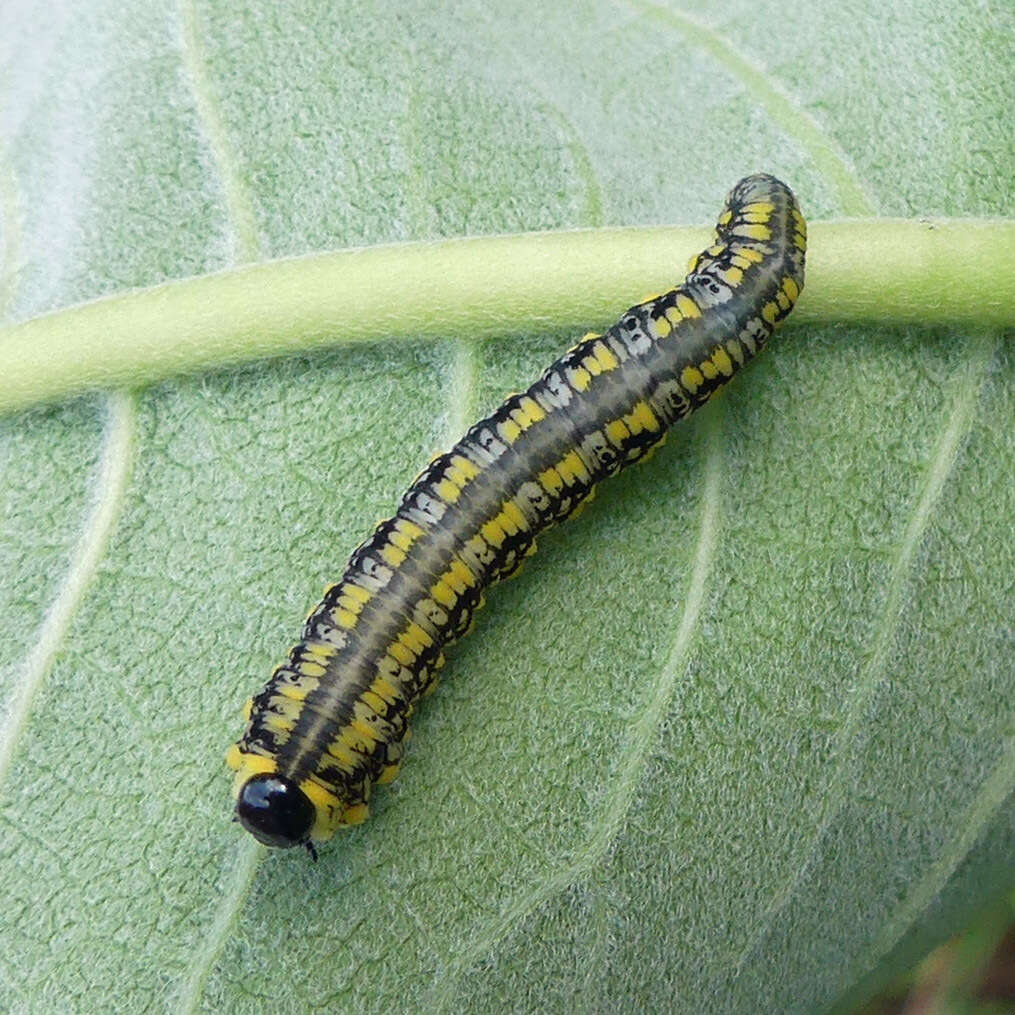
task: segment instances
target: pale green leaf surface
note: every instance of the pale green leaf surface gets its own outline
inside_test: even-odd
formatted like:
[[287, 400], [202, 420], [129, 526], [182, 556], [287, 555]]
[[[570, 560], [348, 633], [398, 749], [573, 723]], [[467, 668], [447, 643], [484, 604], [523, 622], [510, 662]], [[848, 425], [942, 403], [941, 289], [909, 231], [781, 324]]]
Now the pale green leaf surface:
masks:
[[[574, 334], [513, 334], [479, 343], [384, 343], [168, 383], [135, 394], [93, 397], [0, 420], [0, 682], [7, 705], [0, 723], [0, 1007], [4, 1010], [392, 1011], [811, 1011], [888, 975], [1011, 880], [1015, 820], [1013, 747], [1015, 363], [1009, 340], [986, 331], [791, 326], [723, 399], [678, 431], [650, 464], [608, 485], [582, 519], [547, 537], [523, 576], [499, 590], [422, 709], [403, 777], [376, 796], [371, 821], [338, 837], [314, 866], [298, 854], [263, 855], [231, 823], [223, 752], [242, 727], [239, 709], [294, 640], [306, 609], [431, 453], [545, 366]], [[0, 43], [0, 305], [12, 321], [87, 298], [268, 257], [395, 240], [582, 226], [710, 221], [740, 174], [767, 168], [793, 184], [809, 215], [1010, 215], [1013, 16], [1005, 4], [822, 4], [730, 3], [686, 15], [654, 4], [466, 6], [185, 3], [167, 12], [136, 0], [60, 6], [24, 2], [5, 9]]]

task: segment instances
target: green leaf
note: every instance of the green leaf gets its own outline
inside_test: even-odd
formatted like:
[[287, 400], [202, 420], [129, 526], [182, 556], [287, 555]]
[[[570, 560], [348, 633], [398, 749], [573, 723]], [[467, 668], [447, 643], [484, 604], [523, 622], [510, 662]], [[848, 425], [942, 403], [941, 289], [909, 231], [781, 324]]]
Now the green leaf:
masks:
[[[266, 855], [232, 825], [224, 750], [242, 729], [240, 708], [295, 639], [306, 610], [427, 459], [575, 340], [573, 327], [520, 321], [502, 293], [475, 341], [437, 337], [433, 317], [411, 324], [428, 295], [408, 283], [395, 295], [404, 332], [350, 347], [97, 394], [0, 418], [0, 675], [6, 706], [0, 721], [0, 1007], [5, 1010], [356, 1011], [811, 1011], [875, 987], [1011, 882], [1015, 841], [1015, 535], [1015, 351], [995, 326], [793, 323], [722, 399], [677, 431], [653, 462], [609, 484], [581, 519], [546, 537], [522, 577], [494, 591], [473, 635], [456, 649], [439, 692], [420, 708], [408, 760], [398, 783], [376, 794], [371, 821], [336, 838], [315, 866], [296, 853]], [[581, 227], [711, 222], [728, 187], [747, 171], [773, 170], [796, 189], [808, 217], [994, 217], [1010, 213], [1010, 11], [970, 4], [805, 5], [727, 3], [700, 21], [662, 4], [514, 5], [211, 5], [185, 0], [171, 12], [132, 0], [8, 11], [0, 41], [0, 307], [11, 324], [97, 297], [271, 259], [381, 243]], [[278, 311], [269, 270], [258, 303]]]

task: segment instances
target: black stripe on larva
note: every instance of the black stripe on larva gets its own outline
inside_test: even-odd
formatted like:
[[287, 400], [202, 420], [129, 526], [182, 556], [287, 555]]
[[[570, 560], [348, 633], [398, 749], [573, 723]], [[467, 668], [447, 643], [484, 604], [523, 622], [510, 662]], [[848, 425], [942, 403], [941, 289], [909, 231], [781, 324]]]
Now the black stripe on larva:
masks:
[[308, 845], [329, 838], [337, 827], [364, 819], [372, 785], [395, 775], [414, 704], [433, 684], [447, 646], [465, 631], [488, 586], [517, 569], [542, 529], [574, 512], [600, 481], [646, 455], [673, 423], [706, 402], [764, 344], [792, 308], [803, 286], [807, 227], [790, 189], [772, 176], [758, 175], [742, 179], [732, 190], [718, 221], [714, 243], [692, 260], [690, 272], [679, 286], [626, 312], [604, 336], [589, 336], [562, 355], [525, 391], [512, 396], [423, 471], [404, 496], [397, 512], [353, 552], [342, 579], [307, 618], [302, 640], [251, 703], [247, 729], [227, 758], [236, 770], [237, 818], [256, 838], [272, 846]]

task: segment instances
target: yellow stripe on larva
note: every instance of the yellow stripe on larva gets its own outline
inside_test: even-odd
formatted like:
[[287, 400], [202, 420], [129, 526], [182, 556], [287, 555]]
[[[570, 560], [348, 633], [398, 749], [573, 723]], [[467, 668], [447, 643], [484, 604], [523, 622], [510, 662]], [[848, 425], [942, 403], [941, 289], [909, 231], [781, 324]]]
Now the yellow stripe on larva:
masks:
[[654, 337], [661, 339], [666, 337], [672, 332], [672, 327], [666, 316], [651, 317], [651, 326], [654, 332]]
[[692, 298], [684, 293], [679, 293], [676, 298], [676, 308], [684, 318], [701, 318], [701, 310]]
[[729, 377], [733, 375], [735, 368], [729, 356], [723, 347], [719, 345], [713, 353], [712, 360], [716, 367], [724, 376]]
[[419, 625], [411, 621], [399, 639], [419, 655], [427, 648], [432, 646], [434, 642]]
[[440, 498], [450, 504], [457, 503], [461, 490], [450, 478], [444, 478], [435, 485], [435, 489]]
[[372, 594], [367, 590], [353, 583], [349, 582], [344, 584], [344, 592], [348, 595], [364, 603], [368, 602]]
[[297, 684], [281, 684], [278, 689], [278, 693], [297, 702], [301, 702], [305, 700], [308, 694], [319, 686], [320, 681], [316, 679], [306, 679]]
[[353, 826], [363, 823], [369, 815], [369, 805], [361, 803], [348, 807], [341, 818], [344, 825]]
[[458, 596], [446, 580], [442, 577], [430, 588], [430, 594], [432, 598], [446, 608], [451, 609], [457, 604]]
[[631, 431], [623, 420], [612, 420], [606, 424], [605, 431], [609, 440], [615, 445], [619, 447], [631, 436]]
[[[412, 545], [422, 534], [422, 530], [410, 522], [404, 522], [399, 518], [399, 523], [395, 530], [390, 533], [389, 538], [392, 543], [401, 550], [406, 552], [410, 550]], [[468, 480], [459, 472], [462, 477], [459, 486], [464, 486]]]
[[362, 695], [361, 700], [370, 712], [375, 715], [383, 715], [386, 710], [386, 701], [372, 689], [372, 684], [371, 688], [364, 691]]
[[631, 413], [623, 417], [624, 421], [634, 435], [643, 431], [654, 432], [659, 431], [660, 423], [650, 405], [644, 401], [639, 401], [634, 407]]
[[619, 366], [619, 362], [615, 355], [604, 342], [598, 340], [593, 347], [593, 356], [603, 371], [609, 371], [613, 370]]
[[402, 693], [399, 689], [396, 689], [385, 677], [377, 677], [370, 686], [370, 690], [380, 698], [386, 704], [393, 704], [399, 699]]
[[476, 579], [474, 574], [460, 558], [456, 557], [452, 559], [449, 571], [445, 573], [458, 582], [464, 587], [474, 587], [476, 583]]
[[234, 744], [226, 756], [227, 764], [237, 772], [233, 787], [237, 789], [253, 775], [273, 773], [277, 771], [277, 763], [274, 758], [243, 752], [238, 744]]
[[461, 489], [465, 487], [469, 481], [469, 477], [454, 460], [447, 465], [444, 476]]
[[506, 419], [499, 425], [499, 430], [504, 439], [510, 443], [514, 443], [522, 433], [522, 429], [513, 419]]
[[[308, 661], [316, 662], [324, 664], [337, 652], [337, 648], [332, 645], [320, 642], [309, 641], [304, 643], [304, 658]], [[356, 611], [358, 613], [362, 608], [362, 604], [367, 600], [354, 597], [360, 606]], [[346, 586], [347, 591], [351, 586]]]
[[278, 715], [271, 713], [265, 716], [262, 721], [264, 729], [268, 731], [274, 736], [284, 742], [288, 739], [292, 732], [294, 721]]
[[546, 413], [535, 400], [528, 396], [524, 396], [519, 401], [518, 407], [513, 412], [513, 418], [523, 431], [546, 418]]
[[362, 610], [364, 605], [362, 601], [357, 598], [343, 595], [337, 601], [335, 605], [349, 612], [358, 615]]
[[414, 665], [418, 655], [399, 641], [390, 644], [386, 651], [403, 666], [410, 667]]
[[567, 485], [587, 482], [590, 477], [586, 468], [580, 456], [577, 451], [570, 451], [555, 467]]
[[343, 808], [340, 799], [333, 793], [323, 787], [318, 780], [311, 778], [301, 782], [300, 788], [314, 806], [316, 818], [310, 834], [314, 840], [320, 842], [329, 840], [334, 833], [337, 822], [336, 818], [340, 815]]
[[327, 753], [342, 766], [351, 771], [355, 769], [357, 762], [357, 753], [349, 744], [345, 734], [347, 728], [343, 728], [338, 735], [327, 747]]
[[512, 499], [503, 503], [502, 512], [505, 517], [513, 526], [515, 531], [527, 531], [529, 526], [526, 518], [523, 512]]
[[[456, 455], [451, 459], [452, 463], [469, 482], [480, 474], [480, 468], [468, 458], [462, 455]], [[405, 526], [411, 526], [420, 537], [424, 531], [410, 521], [403, 520]]]
[[[241, 750], [239, 744], [233, 743], [227, 751], [225, 757], [226, 763], [228, 767], [234, 770], [240, 769], [243, 764], [244, 754]], [[251, 704], [254, 699], [250, 699]], [[245, 718], [249, 718], [248, 714]]]
[[685, 389], [693, 395], [703, 385], [705, 379], [701, 372], [692, 366], [686, 366], [682, 372], [680, 378], [682, 384]]
[[350, 725], [355, 731], [363, 737], [365, 742], [382, 742], [383, 738], [379, 730], [361, 718], [354, 718]]
[[766, 241], [771, 239], [771, 230], [767, 225], [759, 224], [745, 224], [734, 227], [732, 231], [735, 234], [750, 239], [762, 241]]
[[480, 531], [484, 539], [492, 546], [499, 548], [504, 542], [506, 538], [506, 534], [499, 522], [497, 517], [483, 524]]

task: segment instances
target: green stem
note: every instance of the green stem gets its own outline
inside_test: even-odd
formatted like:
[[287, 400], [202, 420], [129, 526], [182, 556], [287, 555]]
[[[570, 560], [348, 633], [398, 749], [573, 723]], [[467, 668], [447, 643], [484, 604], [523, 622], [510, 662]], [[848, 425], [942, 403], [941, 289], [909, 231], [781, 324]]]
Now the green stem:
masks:
[[[90, 389], [140, 385], [173, 375], [343, 343], [399, 339], [474, 338], [534, 330], [575, 331], [608, 326], [628, 305], [679, 280], [689, 256], [707, 244], [711, 232], [698, 226], [578, 231], [462, 239], [367, 248], [259, 264], [99, 300], [0, 329], [0, 414]], [[858, 220], [811, 224], [806, 290], [792, 319], [794, 323], [836, 321], [1009, 326], [1015, 323], [1015, 220]]]

